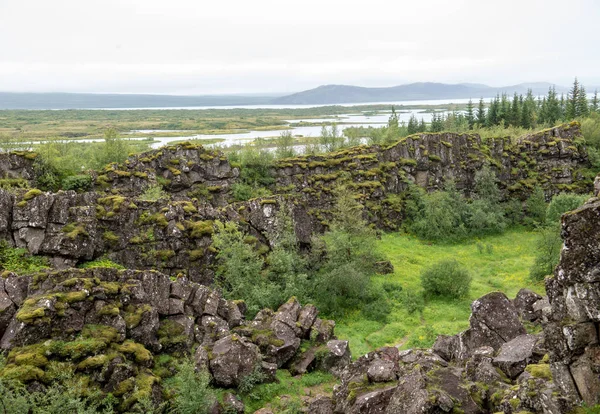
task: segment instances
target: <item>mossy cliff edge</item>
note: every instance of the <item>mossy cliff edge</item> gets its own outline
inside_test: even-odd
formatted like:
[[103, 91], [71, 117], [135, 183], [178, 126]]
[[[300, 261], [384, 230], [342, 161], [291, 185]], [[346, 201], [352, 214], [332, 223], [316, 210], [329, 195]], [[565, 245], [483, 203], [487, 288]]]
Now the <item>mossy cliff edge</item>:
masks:
[[[335, 188], [343, 183], [353, 191], [365, 207], [363, 215], [380, 228], [397, 229], [403, 220], [403, 195], [409, 183], [413, 182], [430, 190], [439, 189], [449, 178], [466, 191], [473, 187], [474, 174], [484, 165], [490, 165], [495, 171], [505, 194], [524, 199], [536, 185], [542, 186], [548, 196], [563, 191], [588, 192], [593, 185], [578, 123], [571, 123], [513, 140], [501, 137], [483, 142], [479, 136], [471, 134], [440, 133], [409, 136], [388, 147], [361, 146], [321, 156], [310, 156], [278, 160], [272, 170], [275, 182], [270, 189], [276, 195], [242, 202], [232, 202], [231, 187], [239, 181], [240, 167], [231, 165], [222, 153], [189, 144], [182, 144], [131, 157], [124, 164], [110, 164], [102, 171], [92, 174], [95, 191], [78, 194], [72, 191], [52, 193], [23, 189], [0, 190], [0, 237], [35, 254], [49, 257], [57, 268], [69, 267], [107, 254], [111, 260], [133, 269], [158, 269], [172, 276], [183, 274], [196, 282], [211, 283], [214, 257], [211, 241], [214, 220], [237, 221], [255, 238], [260, 249], [269, 250], [271, 235], [276, 227], [276, 212], [284, 203], [292, 211], [297, 238], [303, 243], [309, 243], [311, 235], [327, 228]], [[0, 170], [9, 180], [21, 180], [35, 187], [36, 178], [32, 153], [0, 154]], [[160, 186], [170, 197], [145, 202], [142, 196], [147, 189]]]

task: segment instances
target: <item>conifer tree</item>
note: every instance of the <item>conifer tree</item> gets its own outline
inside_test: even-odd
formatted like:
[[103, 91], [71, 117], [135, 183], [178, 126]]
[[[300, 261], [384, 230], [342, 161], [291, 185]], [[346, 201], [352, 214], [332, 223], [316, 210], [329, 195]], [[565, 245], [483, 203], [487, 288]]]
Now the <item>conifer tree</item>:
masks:
[[598, 91], [596, 90], [592, 99], [590, 107], [590, 112], [598, 112], [600, 108], [599, 104], [598, 95]]
[[519, 97], [516, 92], [514, 94], [512, 103], [510, 107], [509, 115], [507, 120], [510, 125], [515, 126], [519, 125], [520, 119], [520, 110], [519, 101], [520, 103]]
[[580, 86], [580, 90], [577, 103], [577, 116], [580, 117], [584, 117], [588, 115], [589, 115], [589, 109], [587, 96], [585, 88], [583, 86]]
[[468, 123], [469, 129], [473, 129], [473, 127], [475, 120], [474, 112], [473, 108], [473, 104], [471, 99], [470, 98], [467, 105], [466, 114], [466, 118]]
[[476, 115], [477, 122], [481, 128], [482, 127], [485, 126], [486, 120], [485, 114], [485, 110], [483, 98], [480, 98], [478, 107]]
[[409, 120], [407, 128], [407, 131], [409, 135], [412, 134], [417, 133], [419, 128], [419, 124], [418, 121], [414, 115], [413, 113], [409, 119]]
[[573, 84], [573, 86], [568, 94], [565, 111], [566, 120], [571, 120], [579, 116], [579, 110], [578, 112], [580, 97], [580, 86], [576, 77]]

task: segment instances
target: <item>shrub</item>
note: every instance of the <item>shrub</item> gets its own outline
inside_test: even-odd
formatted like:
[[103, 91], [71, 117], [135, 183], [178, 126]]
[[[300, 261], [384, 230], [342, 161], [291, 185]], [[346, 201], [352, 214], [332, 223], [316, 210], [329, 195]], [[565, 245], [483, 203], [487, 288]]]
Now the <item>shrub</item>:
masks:
[[528, 221], [535, 225], [544, 224], [546, 217], [546, 212], [547, 206], [544, 192], [542, 188], [537, 185], [534, 190], [526, 202], [527, 218]]
[[193, 362], [189, 361], [185, 361], [177, 366], [178, 373], [167, 381], [167, 387], [175, 394], [172, 403], [175, 412], [181, 414], [207, 414], [215, 399], [215, 392], [209, 387], [210, 377], [206, 371], [196, 372]]
[[78, 192], [82, 192], [89, 191], [92, 186], [92, 177], [85, 174], [77, 175], [67, 177], [62, 180], [62, 190], [73, 190]]
[[471, 277], [467, 269], [454, 260], [445, 260], [436, 263], [424, 270], [421, 274], [421, 283], [426, 295], [432, 296], [454, 298], [460, 298], [464, 297], [468, 294], [471, 282]]
[[568, 193], [560, 193], [552, 198], [546, 212], [546, 221], [551, 224], [554, 223], [558, 223], [562, 214], [576, 209], [582, 205], [588, 198], [588, 195], [583, 195]]
[[153, 202], [157, 201], [161, 199], [168, 199], [169, 195], [164, 191], [161, 185], [154, 185], [145, 189], [145, 190], [139, 197], [140, 200], [145, 201]]
[[534, 263], [530, 270], [530, 277], [534, 280], [543, 280], [545, 276], [552, 274], [560, 258], [560, 252], [562, 245], [562, 240], [560, 234], [560, 224], [556, 223], [540, 228], [539, 231], [540, 236], [536, 244], [536, 255]]

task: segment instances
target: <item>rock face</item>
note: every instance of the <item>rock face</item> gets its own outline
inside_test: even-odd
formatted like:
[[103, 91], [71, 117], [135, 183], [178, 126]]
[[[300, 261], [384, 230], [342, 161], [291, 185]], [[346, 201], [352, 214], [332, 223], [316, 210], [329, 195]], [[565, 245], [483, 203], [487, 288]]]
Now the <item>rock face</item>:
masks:
[[562, 233], [564, 244], [560, 261], [553, 278], [547, 279], [546, 286], [551, 306], [550, 321], [545, 325], [544, 329], [554, 380], [564, 394], [576, 401], [584, 401], [589, 405], [600, 404], [600, 349], [598, 333], [600, 328], [600, 224], [600, 200], [593, 198], [586, 205], [575, 211], [562, 215]]
[[[110, 164], [102, 171], [93, 174], [94, 191], [81, 194], [72, 192], [42, 193], [0, 190], [0, 237], [35, 254], [47, 256], [56, 268], [65, 268], [106, 255], [112, 260], [132, 269], [157, 269], [172, 276], [183, 274], [195, 282], [210, 284], [213, 276], [214, 253], [210, 246], [214, 220], [238, 222], [266, 248], [270, 247], [273, 232], [277, 229], [277, 212], [284, 204], [291, 211], [297, 237], [301, 243], [310, 244], [311, 234], [325, 230], [333, 199], [330, 190], [343, 177], [351, 176], [351, 187], [363, 196], [361, 200], [370, 213], [368, 219], [381, 228], [396, 228], [401, 222], [403, 213], [395, 195], [405, 191], [410, 181], [431, 190], [440, 188], [446, 178], [452, 177], [460, 188], [471, 189], [475, 173], [485, 162], [495, 169], [505, 192], [525, 196], [536, 183], [542, 185], [549, 195], [567, 188], [571, 191], [588, 191], [593, 184], [577, 175], [576, 170], [589, 164], [585, 152], [574, 140], [580, 136], [578, 123], [571, 123], [522, 138], [514, 145], [507, 139], [489, 140], [485, 145], [476, 134], [424, 134], [408, 137], [387, 148], [359, 146], [324, 156], [302, 157], [278, 161], [272, 172], [277, 181], [270, 189], [279, 196], [232, 204], [230, 188], [238, 181], [239, 168], [231, 165], [222, 153], [191, 144], [174, 145], [131, 157], [123, 164]], [[35, 186], [33, 163], [35, 153], [0, 154], [0, 176], [12, 180], [19, 179]], [[144, 202], [142, 195], [148, 188], [159, 185], [168, 193], [170, 198]], [[380, 273], [391, 272], [389, 263], [378, 263]]]
[[[49, 363], [69, 363], [88, 379], [90, 387], [113, 393], [117, 390], [130, 390], [116, 395], [131, 404], [137, 399], [136, 389], [160, 396], [160, 374], [173, 368], [163, 366], [158, 354], [186, 354], [195, 349], [194, 360], [198, 369], [207, 369], [215, 385], [239, 388], [250, 375], [254, 381], [274, 381], [277, 367], [284, 366], [296, 356], [302, 341], [313, 337], [311, 344], [320, 349], [330, 349], [330, 364], [319, 368], [336, 372], [351, 360], [347, 342], [329, 338], [333, 333], [333, 322], [320, 320], [313, 305], [303, 306], [293, 298], [276, 311], [262, 310], [252, 322], [244, 319], [242, 303], [227, 301], [217, 291], [182, 278], [172, 280], [161, 272], [96, 268], [40, 273], [32, 277], [5, 273], [0, 279], [0, 348], [9, 352], [6, 366], [0, 375], [17, 378], [29, 384], [43, 378]], [[319, 341], [317, 333], [324, 326], [330, 327], [328, 341]]]
[[429, 190], [442, 189], [446, 179], [451, 176], [458, 188], [469, 192], [473, 187], [475, 173], [485, 164], [490, 164], [498, 176], [503, 191], [510, 195], [524, 198], [536, 184], [541, 185], [549, 196], [563, 190], [589, 192], [593, 183], [574, 172], [579, 167], [589, 166], [585, 150], [575, 144], [575, 139], [581, 135], [578, 122], [574, 122], [522, 137], [513, 144], [509, 137], [488, 140], [484, 143], [478, 135], [447, 133], [411, 135], [388, 147], [360, 146], [325, 155], [309, 156], [280, 160], [275, 171], [278, 188], [290, 188], [311, 207], [312, 218], [315, 226], [326, 218], [331, 200], [331, 189], [338, 185], [340, 179], [351, 178], [350, 187], [363, 195], [364, 203], [369, 211], [369, 218], [381, 227], [395, 228], [402, 217], [401, 209], [390, 195], [402, 193], [411, 181]]

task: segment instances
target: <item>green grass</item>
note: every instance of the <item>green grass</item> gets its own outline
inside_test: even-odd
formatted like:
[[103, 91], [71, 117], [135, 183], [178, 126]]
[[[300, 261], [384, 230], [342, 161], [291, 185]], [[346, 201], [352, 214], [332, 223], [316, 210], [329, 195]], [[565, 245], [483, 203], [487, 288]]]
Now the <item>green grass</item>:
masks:
[[[470, 314], [470, 305], [472, 301], [492, 291], [503, 291], [511, 300], [521, 288], [529, 288], [539, 293], [544, 293], [543, 282], [534, 283], [527, 277], [534, 258], [536, 233], [523, 229], [511, 229], [503, 234], [449, 245], [428, 243], [420, 240], [414, 236], [399, 233], [385, 234], [378, 243], [378, 247], [391, 261], [395, 268], [394, 274], [374, 277], [374, 283], [382, 283], [388, 281], [399, 283], [403, 289], [402, 294], [421, 295], [420, 273], [423, 268], [443, 259], [455, 259], [468, 268], [473, 278], [468, 297], [460, 300], [434, 299], [427, 300], [423, 311], [410, 314], [404, 305], [398, 301], [394, 301], [394, 307], [387, 324], [366, 320], [358, 313], [342, 320], [336, 321], [336, 333], [339, 338], [350, 340], [351, 349], [355, 358], [376, 348], [387, 345], [400, 346], [404, 349], [418, 347], [430, 347], [438, 334], [455, 334], [467, 328]], [[486, 252], [485, 245], [493, 246], [493, 252]]]
[[[277, 370], [277, 376], [278, 382], [258, 385], [248, 393], [240, 396], [246, 407], [246, 412], [253, 412], [269, 404], [277, 412], [285, 412], [286, 407], [292, 413], [294, 407], [300, 407], [300, 396], [304, 396], [308, 391], [312, 395], [331, 393], [336, 382], [335, 378], [331, 374], [317, 371], [293, 377], [287, 370]], [[290, 396], [289, 401], [280, 397], [285, 395]]]

